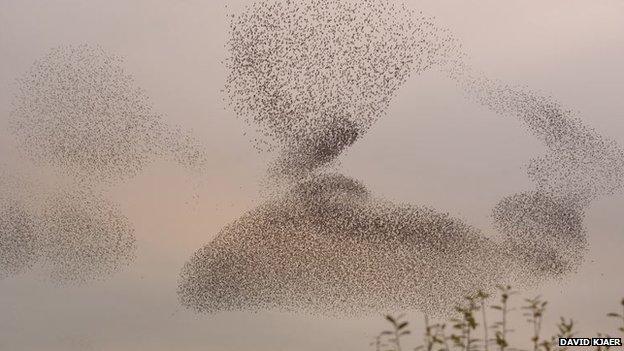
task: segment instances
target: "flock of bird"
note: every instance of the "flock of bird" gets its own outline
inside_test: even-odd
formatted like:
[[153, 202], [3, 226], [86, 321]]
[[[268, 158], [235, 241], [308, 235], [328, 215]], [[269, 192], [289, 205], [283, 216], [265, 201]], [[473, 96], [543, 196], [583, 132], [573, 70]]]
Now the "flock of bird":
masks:
[[[227, 105], [248, 125], [258, 150], [276, 153], [275, 161], [268, 165], [270, 175], [278, 184], [269, 200], [224, 228], [215, 239], [196, 252], [184, 267], [178, 291], [183, 305], [201, 312], [268, 309], [338, 315], [360, 315], [384, 310], [417, 309], [431, 313], [446, 313], [468, 294], [506, 282], [519, 286], [533, 284], [573, 272], [583, 260], [587, 244], [582, 212], [592, 199], [620, 190], [624, 177], [624, 153], [616, 143], [600, 136], [553, 99], [488, 78], [471, 67], [462, 46], [449, 31], [394, 0], [311, 0], [307, 1], [271, 0], [255, 2], [233, 17], [228, 44]], [[397, 204], [372, 194], [362, 182], [336, 172], [336, 163], [342, 153], [365, 135], [378, 119], [384, 117], [396, 92], [408, 78], [432, 68], [456, 82], [470, 98], [500, 114], [514, 116], [549, 149], [549, 153], [532, 161], [527, 172], [536, 185], [534, 190], [505, 197], [493, 208], [492, 219], [502, 239], [491, 239], [480, 230], [436, 210], [412, 204]]]
[[[461, 46], [449, 31], [396, 0], [257, 0], [232, 18], [228, 43], [226, 102], [235, 115], [245, 121], [258, 151], [276, 155], [267, 166], [269, 176], [281, 185], [267, 200], [221, 230], [214, 239], [196, 252], [181, 270], [178, 292], [181, 303], [195, 311], [211, 313], [236, 310], [272, 310], [340, 315], [358, 315], [386, 310], [417, 309], [430, 313], [445, 313], [465, 295], [480, 289], [487, 290], [500, 283], [532, 284], [571, 273], [581, 264], [588, 242], [583, 222], [584, 210], [594, 199], [619, 191], [624, 183], [624, 151], [613, 141], [602, 137], [550, 97], [490, 79], [471, 67]], [[0, 172], [0, 276], [13, 275], [40, 264], [55, 282], [83, 282], [106, 277], [130, 263], [137, 248], [131, 223], [106, 197], [95, 190], [97, 184], [123, 181], [135, 175], [156, 157], [169, 159], [191, 168], [204, 168], [207, 159], [201, 143], [185, 132], [167, 125], [123, 68], [121, 59], [91, 45], [56, 47], [20, 79], [11, 120], [12, 132], [25, 157], [74, 178], [73, 186], [51, 190], [44, 201], [35, 200], [27, 186], [15, 191], [15, 178]], [[492, 219], [503, 239], [491, 239], [480, 230], [441, 211], [413, 204], [398, 204], [373, 194], [362, 182], [339, 173], [336, 166], [340, 155], [363, 136], [385, 114], [399, 88], [411, 77], [432, 68], [456, 82], [470, 98], [500, 114], [514, 117], [549, 149], [546, 155], [532, 160], [527, 170], [535, 189], [505, 197], [493, 208]]]
[[4, 214], [0, 220], [1, 275], [15, 274], [36, 267], [53, 281], [62, 284], [79, 284], [106, 277], [131, 263], [136, 250], [133, 226], [116, 205], [107, 199], [106, 188], [135, 176], [151, 162], [159, 158], [168, 159], [195, 170], [205, 168], [206, 154], [199, 142], [179, 128], [167, 125], [162, 116], [154, 112], [149, 99], [124, 69], [122, 59], [97, 46], [80, 45], [56, 47], [33, 64], [30, 70], [17, 80], [17, 88], [9, 121], [10, 131], [24, 159], [69, 180], [65, 184], [43, 185], [43, 179], [33, 179], [34, 188], [18, 180], [24, 176], [5, 168], [0, 179], [0, 211]]

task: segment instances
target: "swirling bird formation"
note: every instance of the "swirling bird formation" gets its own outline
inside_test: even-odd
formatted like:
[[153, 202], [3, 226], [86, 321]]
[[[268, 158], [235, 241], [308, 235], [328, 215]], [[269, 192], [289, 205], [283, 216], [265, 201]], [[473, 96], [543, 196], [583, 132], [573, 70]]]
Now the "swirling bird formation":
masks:
[[[594, 199], [621, 189], [624, 178], [624, 153], [619, 146], [587, 127], [553, 99], [487, 78], [472, 68], [460, 44], [450, 32], [396, 2], [385, 0], [318, 0], [302, 1], [276, 0], [255, 2], [232, 20], [229, 44], [227, 104], [256, 134], [254, 141], [260, 150], [278, 151], [276, 159], [269, 167], [271, 176], [280, 180], [287, 190], [277, 189], [271, 199], [224, 228], [213, 241], [195, 253], [183, 268], [179, 289], [181, 303], [197, 311], [212, 313], [222, 311], [276, 309], [282, 311], [345, 315], [375, 313], [381, 310], [414, 309], [440, 314], [477, 289], [490, 289], [498, 283], [530, 284], [571, 273], [582, 261], [587, 242], [582, 210]], [[533, 160], [528, 168], [529, 177], [537, 184], [535, 190], [507, 196], [493, 209], [492, 219], [503, 240], [490, 239], [477, 229], [436, 210], [409, 204], [397, 204], [375, 196], [360, 182], [333, 171], [331, 165], [385, 113], [395, 93], [409, 76], [434, 68], [458, 83], [470, 98], [503, 115], [513, 115], [549, 149], [549, 154]]]
[[22, 272], [36, 265], [42, 267], [51, 280], [63, 284], [83, 283], [107, 277], [129, 264], [135, 256], [136, 242], [132, 225], [115, 204], [107, 200], [104, 189], [135, 176], [156, 158], [166, 158], [197, 171], [205, 167], [206, 155], [199, 142], [178, 127], [167, 126], [160, 114], [155, 113], [147, 96], [123, 67], [123, 60], [98, 46], [79, 45], [57, 47], [33, 64], [30, 70], [17, 80], [17, 88], [10, 117], [10, 129], [24, 160], [31, 160], [39, 167], [46, 167], [70, 181], [61, 186], [29, 188], [17, 179], [23, 176], [6, 168], [0, 178], [2, 220], [0, 224], [0, 275], [5, 276]]
[[[460, 44], [449, 31], [401, 3], [388, 0], [266, 0], [253, 3], [232, 19], [228, 43], [226, 105], [247, 124], [257, 150], [277, 155], [267, 166], [269, 177], [279, 184], [267, 201], [222, 229], [210, 243], [198, 250], [182, 268], [178, 290], [181, 303], [196, 311], [211, 313], [236, 310], [275, 310], [340, 315], [355, 315], [393, 309], [417, 309], [430, 313], [442, 313], [465, 295], [504, 282], [533, 284], [572, 273], [582, 262], [588, 239], [583, 223], [584, 210], [594, 199], [619, 191], [624, 183], [624, 151], [613, 141], [598, 134], [552, 98], [491, 79], [472, 68]], [[131, 262], [137, 248], [131, 222], [97, 189], [100, 184], [115, 184], [134, 176], [155, 158], [165, 158], [191, 168], [204, 168], [207, 156], [200, 142], [179, 128], [168, 126], [123, 67], [123, 60], [95, 46], [60, 46], [35, 63], [19, 81], [11, 121], [12, 132], [24, 157], [73, 179], [72, 185], [47, 192], [44, 201], [35, 201], [34, 191], [17, 180], [20, 176], [0, 174], [0, 276], [14, 275], [41, 264], [52, 279], [61, 282], [84, 282], [109, 276]], [[480, 230], [435, 209], [412, 204], [396, 204], [372, 193], [363, 183], [335, 171], [340, 156], [384, 116], [399, 88], [411, 77], [433, 68], [457, 83], [470, 98], [500, 114], [513, 117], [546, 146], [548, 153], [531, 161], [527, 171], [536, 188], [503, 198], [493, 209], [492, 220], [502, 239], [491, 239]]]

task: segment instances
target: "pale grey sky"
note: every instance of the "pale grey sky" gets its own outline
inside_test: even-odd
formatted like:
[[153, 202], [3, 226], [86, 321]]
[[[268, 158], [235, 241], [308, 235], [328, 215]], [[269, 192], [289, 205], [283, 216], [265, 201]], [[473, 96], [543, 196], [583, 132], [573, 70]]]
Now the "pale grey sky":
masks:
[[[61, 288], [42, 282], [33, 272], [0, 281], [0, 351], [61, 350], [153, 351], [246, 350], [366, 350], [371, 336], [385, 325], [380, 316], [361, 319], [333, 319], [302, 315], [231, 313], [198, 316], [177, 304], [176, 289], [179, 269], [194, 251], [209, 241], [225, 225], [259, 202], [263, 163], [242, 134], [243, 124], [224, 108], [221, 92], [226, 72], [221, 64], [227, 25], [224, 3], [201, 1], [66, 1], [0, 0], [0, 161], [12, 163], [16, 158], [10, 137], [4, 131], [10, 107], [12, 82], [52, 47], [65, 44], [94, 43], [126, 58], [126, 67], [151, 97], [156, 110], [166, 115], [168, 120], [194, 130], [210, 151], [209, 172], [198, 185], [184, 171], [165, 163], [156, 164], [138, 177], [113, 189], [112, 194], [135, 226], [139, 249], [135, 264], [106, 281], [82, 287]], [[396, 96], [388, 116], [379, 122], [342, 157], [342, 171], [363, 181], [373, 192], [393, 200], [429, 205], [487, 230], [491, 208], [504, 196], [531, 187], [522, 166], [544, 149], [516, 121], [497, 115], [465, 99], [458, 87], [434, 71], [412, 77]], [[490, 75], [548, 93], [573, 110], [598, 131], [624, 145], [624, 68], [624, 0], [591, 1], [565, 0], [549, 1], [409, 1], [411, 6], [436, 17], [439, 23], [451, 29], [463, 42], [475, 65]], [[591, 252], [580, 272], [563, 281], [538, 288], [551, 301], [549, 321], [563, 314], [580, 320], [584, 331], [615, 331], [605, 316], [624, 296], [624, 215], [624, 193], [594, 202], [586, 216]], [[228, 10], [236, 11], [245, 1], [230, 1]]]

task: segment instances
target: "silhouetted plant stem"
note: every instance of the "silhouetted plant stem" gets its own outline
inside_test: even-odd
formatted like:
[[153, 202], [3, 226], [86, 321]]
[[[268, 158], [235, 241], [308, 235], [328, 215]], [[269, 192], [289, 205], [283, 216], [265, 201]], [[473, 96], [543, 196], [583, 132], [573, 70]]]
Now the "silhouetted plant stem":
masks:
[[425, 329], [425, 347], [427, 351], [431, 351], [433, 344], [432, 346], [431, 333], [431, 328], [429, 324], [429, 320], [427, 315], [425, 313], [424, 317]]
[[386, 315], [386, 319], [392, 324], [393, 328], [392, 330], [387, 330], [382, 332], [381, 335], [390, 335], [394, 337], [389, 340], [394, 343], [396, 347], [396, 351], [402, 351], [400, 340], [402, 336], [406, 335], [410, 333], [410, 331], [406, 329], [408, 325], [408, 321], [401, 321], [403, 314], [395, 318], [390, 315]]
[[528, 303], [522, 308], [528, 311], [525, 316], [529, 317], [528, 322], [532, 325], [533, 329], [533, 335], [531, 339], [533, 343], [533, 350], [538, 351], [539, 345], [539, 341], [543, 318], [543, 314], [547, 303], [546, 301], [542, 301], [540, 295], [532, 299], [524, 299]]
[[[595, 351], [605, 351], [610, 349], [612, 347], [610, 346], [596, 346]], [[597, 333], [597, 337], [600, 338], [609, 338], [611, 337], [607, 334]]]
[[622, 325], [617, 329], [621, 332], [624, 333], [624, 299], [622, 299], [621, 304], [622, 308], [622, 312], [620, 313], [608, 313], [607, 316], [610, 317], [615, 318], [621, 321]]
[[487, 323], [486, 314], [486, 310], [485, 301], [489, 296], [490, 295], [486, 293], [480, 290], [479, 290], [477, 294], [477, 298], [479, 299], [480, 304], [480, 308], [482, 312], [483, 327], [484, 335], [483, 343], [485, 351], [489, 351], [488, 325]]
[[499, 351], [505, 351], [506, 347], [508, 346], [507, 335], [508, 330], [507, 325], [507, 318], [509, 310], [508, 303], [510, 296], [514, 294], [514, 293], [509, 285], [505, 286], [501, 285], [498, 285], [497, 288], [500, 292], [500, 305], [494, 305], [490, 308], [501, 311], [501, 320], [497, 322], [493, 325], [497, 330], [495, 334], [495, 342], [499, 347]]
[[474, 311], [478, 310], [478, 306], [475, 301], [477, 297], [471, 296], [466, 297], [467, 303], [465, 306], [460, 305], [455, 308], [457, 312], [461, 314], [461, 318], [455, 318], [451, 320], [454, 324], [453, 327], [461, 331], [461, 336], [451, 335], [451, 337], [455, 344], [455, 346], [461, 347], [465, 351], [472, 351], [472, 345], [471, 330], [476, 329], [477, 323], [474, 315]]
[[376, 351], [383, 351], [381, 350], [382, 344], [382, 339], [381, 341], [382, 335], [381, 333], [376, 336], [375, 335], [374, 341], [370, 343], [370, 345], [374, 345]]
[[442, 324], [440, 328], [441, 328], [441, 340], [444, 346], [444, 349], [447, 351], [451, 351], [451, 349], [448, 343], [448, 336], [447, 338], [445, 329], [446, 325], [444, 324]]

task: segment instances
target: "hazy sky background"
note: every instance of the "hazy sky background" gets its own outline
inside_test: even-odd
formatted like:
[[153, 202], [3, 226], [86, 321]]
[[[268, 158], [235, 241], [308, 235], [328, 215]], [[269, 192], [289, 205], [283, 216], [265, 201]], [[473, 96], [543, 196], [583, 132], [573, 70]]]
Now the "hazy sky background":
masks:
[[[115, 188], [110, 193], [136, 227], [139, 249], [136, 262], [129, 268], [106, 281], [75, 288], [60, 288], [44, 282], [34, 272], [0, 281], [0, 350], [22, 351], [38, 350], [175, 351], [224, 350], [366, 350], [371, 337], [386, 324], [378, 315], [362, 319], [333, 319], [301, 315], [233, 313], [199, 316], [179, 306], [176, 291], [179, 270], [192, 253], [211, 240], [220, 229], [259, 202], [264, 163], [243, 134], [243, 124], [224, 108], [221, 91], [226, 74], [222, 63], [227, 26], [226, 13], [240, 9], [246, 1], [215, 2], [205, 1], [56, 1], [0, 0], [0, 161], [10, 165], [19, 159], [5, 130], [14, 81], [52, 47], [65, 44], [93, 43], [126, 58], [125, 66], [152, 99], [155, 110], [164, 114], [169, 122], [192, 129], [203, 142], [210, 155], [208, 172], [200, 181], [176, 166], [158, 162], [139, 176]], [[342, 171], [364, 182], [375, 194], [394, 200], [426, 205], [448, 212], [486, 231], [490, 228], [489, 212], [502, 197], [531, 187], [523, 167], [529, 159], [543, 152], [543, 147], [513, 119], [499, 116], [465, 99], [452, 82], [433, 71], [410, 79], [397, 95], [388, 114], [342, 157]], [[475, 65], [492, 76], [546, 92], [580, 114], [587, 124], [624, 145], [624, 0], [587, 1], [567, 0], [549, 1], [435, 1], [409, 1], [411, 6], [437, 18], [462, 40]], [[582, 330], [615, 332], [615, 325], [603, 315], [616, 308], [624, 293], [624, 194], [594, 201], [586, 216], [591, 252], [580, 272], [563, 281], [538, 288], [551, 302], [548, 322], [564, 315], [581, 320]]]

